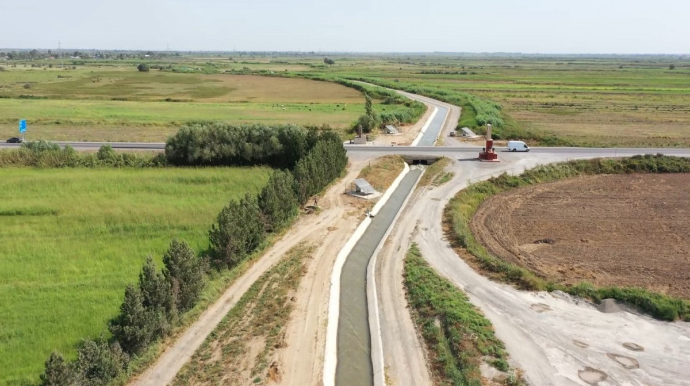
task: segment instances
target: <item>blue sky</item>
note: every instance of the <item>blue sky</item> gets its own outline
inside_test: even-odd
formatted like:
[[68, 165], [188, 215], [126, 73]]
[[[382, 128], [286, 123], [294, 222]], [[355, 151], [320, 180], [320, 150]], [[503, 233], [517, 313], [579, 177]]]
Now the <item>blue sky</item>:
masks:
[[234, 50], [401, 52], [508, 52], [541, 53], [652, 53], [690, 54], [690, 0], [586, 0], [574, 1], [552, 0], [433, 0], [429, 1], [395, 0], [289, 0], [119, 0], [115, 1], [89, 0], [0, 0], [0, 48], [55, 48], [59, 39], [66, 48], [165, 50], [167, 43], [174, 50]]

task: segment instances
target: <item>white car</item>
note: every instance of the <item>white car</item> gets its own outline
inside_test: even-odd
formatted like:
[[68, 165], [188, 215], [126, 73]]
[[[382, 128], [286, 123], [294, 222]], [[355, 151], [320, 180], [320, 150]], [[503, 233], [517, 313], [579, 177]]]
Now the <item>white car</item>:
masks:
[[508, 151], [515, 152], [519, 152], [517, 151], [524, 152], [529, 152], [530, 148], [528, 147], [524, 141], [509, 141], [508, 144]]

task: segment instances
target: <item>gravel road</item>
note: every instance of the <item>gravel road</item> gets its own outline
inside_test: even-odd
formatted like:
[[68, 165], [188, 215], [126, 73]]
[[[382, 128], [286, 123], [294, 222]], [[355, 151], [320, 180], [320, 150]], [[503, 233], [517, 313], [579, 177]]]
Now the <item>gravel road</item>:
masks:
[[[527, 380], [534, 385], [690, 385], [690, 324], [663, 322], [625, 312], [603, 313], [589, 303], [566, 296], [520, 291], [510, 286], [493, 282], [477, 273], [455, 254], [445, 239], [441, 226], [442, 213], [449, 199], [470, 181], [475, 182], [503, 172], [517, 173], [540, 164], [564, 160], [565, 154], [501, 154], [502, 163], [456, 162], [448, 167], [457, 174], [452, 181], [438, 188], [419, 192], [390, 236], [391, 244], [380, 256], [379, 302], [386, 364], [391, 385], [431, 384], [424, 377], [425, 366], [419, 354], [411, 354], [421, 346], [413, 328], [402, 290], [402, 259], [412, 239], [418, 243], [424, 256], [434, 268], [468, 293], [472, 302], [492, 321], [498, 337], [504, 341], [513, 364], [523, 369]], [[580, 154], [569, 154], [568, 158], [590, 158], [584, 151]], [[644, 351], [631, 351], [628, 347], [642, 347]]]

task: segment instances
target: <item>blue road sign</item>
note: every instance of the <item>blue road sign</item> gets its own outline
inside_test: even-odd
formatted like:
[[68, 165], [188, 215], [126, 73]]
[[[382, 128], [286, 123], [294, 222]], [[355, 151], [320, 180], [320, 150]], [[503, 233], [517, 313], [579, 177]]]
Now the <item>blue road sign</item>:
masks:
[[26, 122], [26, 120], [20, 120], [19, 123], [19, 132], [21, 133], [25, 133], [27, 129]]

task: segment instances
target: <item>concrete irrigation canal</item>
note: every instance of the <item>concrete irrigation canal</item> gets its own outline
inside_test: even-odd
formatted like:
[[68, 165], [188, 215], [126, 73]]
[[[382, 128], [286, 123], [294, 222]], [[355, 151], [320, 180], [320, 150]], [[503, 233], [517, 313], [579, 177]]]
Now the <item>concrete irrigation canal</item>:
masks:
[[358, 385], [365, 386], [374, 384], [374, 378], [371, 354], [371, 341], [367, 301], [366, 280], [369, 261], [414, 187], [423, 170], [417, 169], [409, 172], [401, 181], [398, 187], [372, 221], [364, 234], [348, 256], [343, 268], [341, 277], [340, 310], [337, 339], [337, 352], [336, 385], [341, 386]]
[[437, 139], [445, 121], [447, 117], [448, 113], [448, 108], [440, 106], [438, 106], [438, 111], [433, 118], [428, 128], [424, 133], [417, 146], [433, 146]]

